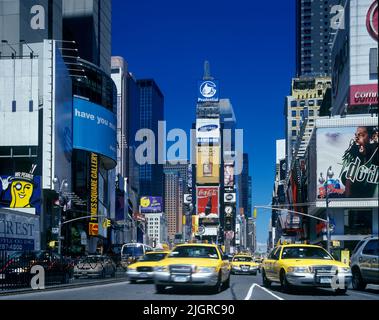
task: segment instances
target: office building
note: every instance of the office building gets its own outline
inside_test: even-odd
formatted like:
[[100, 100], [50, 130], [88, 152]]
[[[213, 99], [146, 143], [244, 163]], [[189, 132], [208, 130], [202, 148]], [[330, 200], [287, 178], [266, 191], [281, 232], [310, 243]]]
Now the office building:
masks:
[[171, 240], [174, 239], [176, 234], [183, 234], [184, 230], [183, 221], [183, 216], [185, 215], [184, 198], [184, 194], [188, 192], [188, 188], [187, 184], [188, 178], [188, 161], [183, 161], [180, 163], [172, 164], [168, 162], [163, 166], [164, 174], [165, 192], [164, 196], [165, 208], [165, 212], [167, 217], [168, 229], [168, 235]]
[[104, 72], [109, 75], [111, 74], [111, 31], [112, 1], [92, 0], [63, 0], [62, 8], [63, 20], [63, 39], [67, 41], [75, 41], [74, 48], [78, 48], [78, 53], [81, 58], [90, 62], [96, 65]]
[[332, 68], [331, 59], [331, 46], [330, 44], [332, 35], [335, 31], [331, 25], [334, 17], [338, 20], [338, 7], [332, 7], [342, 2], [338, 0], [296, 0], [296, 73], [297, 77], [306, 76], [330, 76]]
[[147, 235], [149, 240], [149, 244], [155, 248], [160, 248], [162, 243], [167, 243], [167, 221], [165, 213], [162, 212], [158, 213], [145, 213], [146, 219], [146, 223]]
[[151, 144], [147, 144], [150, 153], [154, 150], [154, 164], [145, 163], [139, 166], [140, 196], [163, 196], [163, 165], [159, 163], [158, 154], [158, 122], [164, 120], [164, 96], [154, 80], [150, 79], [143, 80], [137, 80], [137, 84], [139, 88], [140, 107], [139, 122], [140, 129], [149, 129], [155, 134], [155, 139], [151, 141]]

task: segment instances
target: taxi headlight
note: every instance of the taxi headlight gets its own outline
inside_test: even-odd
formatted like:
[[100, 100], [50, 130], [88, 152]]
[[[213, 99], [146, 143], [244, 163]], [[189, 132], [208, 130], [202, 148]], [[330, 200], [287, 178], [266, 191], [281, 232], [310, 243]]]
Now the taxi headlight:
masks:
[[211, 273], [215, 272], [216, 268], [214, 267], [198, 267], [196, 270], [196, 272], [201, 273]]
[[288, 267], [287, 272], [304, 273], [309, 273], [311, 272], [309, 268], [310, 267]]
[[154, 270], [156, 272], [168, 272], [168, 267], [166, 266], [157, 266], [159, 267], [155, 267]]
[[350, 268], [348, 267], [338, 267], [338, 273], [348, 273], [350, 272]]

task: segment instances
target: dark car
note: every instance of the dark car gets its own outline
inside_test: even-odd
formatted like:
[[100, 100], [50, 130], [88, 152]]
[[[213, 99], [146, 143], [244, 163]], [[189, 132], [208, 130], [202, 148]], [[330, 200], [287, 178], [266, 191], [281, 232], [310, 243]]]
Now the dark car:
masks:
[[31, 251], [29, 252], [18, 252], [9, 256], [3, 256], [0, 266], [0, 284], [11, 285], [30, 285], [30, 282], [35, 273], [32, 274], [32, 270], [33, 266], [42, 266], [45, 272], [45, 283], [51, 283], [58, 282], [63, 284], [68, 283], [73, 276], [73, 264], [69, 261], [56, 253], [47, 251]]

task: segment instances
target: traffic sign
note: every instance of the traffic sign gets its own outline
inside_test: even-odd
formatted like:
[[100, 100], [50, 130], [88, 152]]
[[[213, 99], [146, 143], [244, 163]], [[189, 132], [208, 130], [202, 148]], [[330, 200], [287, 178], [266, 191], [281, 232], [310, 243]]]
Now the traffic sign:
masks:
[[59, 228], [52, 228], [52, 234], [58, 234], [59, 232]]

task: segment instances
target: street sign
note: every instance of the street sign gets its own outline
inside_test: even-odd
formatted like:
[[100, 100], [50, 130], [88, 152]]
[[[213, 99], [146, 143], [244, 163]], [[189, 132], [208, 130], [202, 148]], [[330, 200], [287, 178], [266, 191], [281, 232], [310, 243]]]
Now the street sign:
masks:
[[58, 234], [59, 232], [59, 228], [52, 228], [52, 234]]

